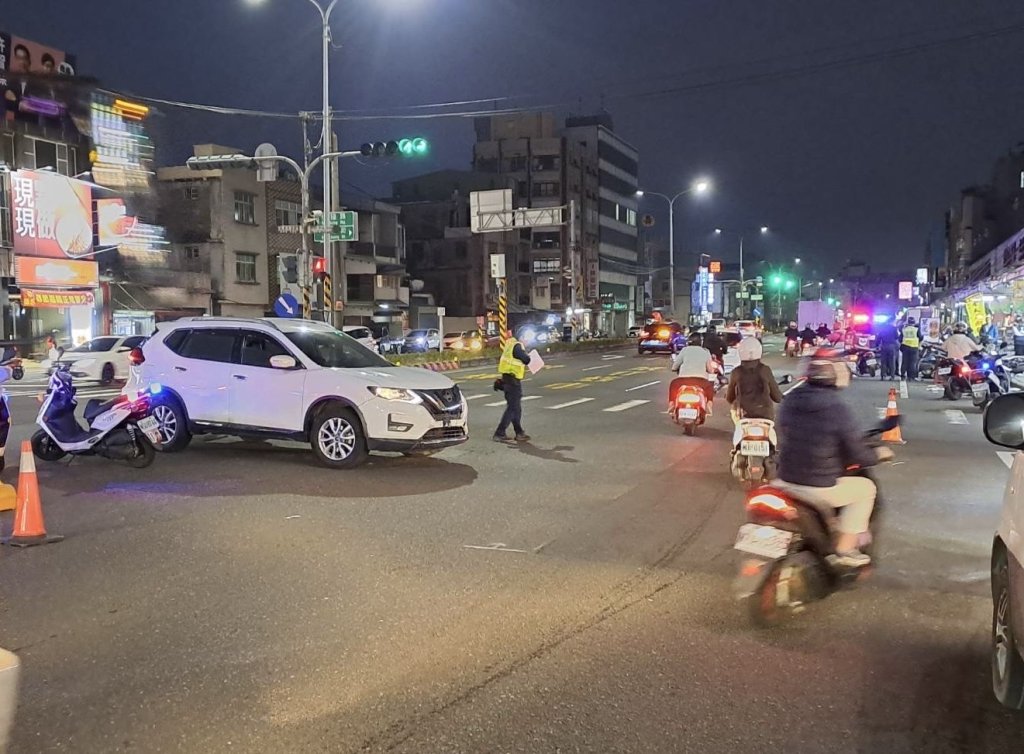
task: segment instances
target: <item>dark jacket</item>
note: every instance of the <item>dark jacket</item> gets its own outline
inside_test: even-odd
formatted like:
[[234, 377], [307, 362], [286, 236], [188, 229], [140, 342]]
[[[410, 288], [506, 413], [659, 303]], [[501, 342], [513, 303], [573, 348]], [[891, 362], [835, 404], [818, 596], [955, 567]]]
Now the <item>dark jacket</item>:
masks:
[[856, 464], [866, 467], [877, 464], [876, 454], [865, 442], [852, 411], [836, 388], [808, 383], [790, 392], [781, 405], [777, 427], [780, 437], [778, 477], [789, 483], [817, 487], [833, 487], [849, 465]]
[[901, 335], [898, 329], [893, 324], [884, 324], [879, 327], [877, 331], [875, 344], [877, 348], [895, 350], [899, 348]]
[[800, 330], [795, 327], [790, 327], [785, 330], [784, 335], [785, 339], [798, 339], [800, 335]]
[[703, 347], [707, 349], [714, 357], [723, 358], [727, 350], [727, 346], [723, 338], [715, 333], [711, 333], [706, 335], [703, 340]]
[[808, 327], [801, 331], [800, 336], [802, 341], [806, 343], [814, 343], [817, 337], [817, 333], [809, 327]]
[[782, 401], [783, 397], [771, 369], [759, 360], [742, 361], [731, 375], [727, 390], [726, 400], [731, 405], [738, 405], [745, 417], [774, 420], [775, 413], [774, 404]]

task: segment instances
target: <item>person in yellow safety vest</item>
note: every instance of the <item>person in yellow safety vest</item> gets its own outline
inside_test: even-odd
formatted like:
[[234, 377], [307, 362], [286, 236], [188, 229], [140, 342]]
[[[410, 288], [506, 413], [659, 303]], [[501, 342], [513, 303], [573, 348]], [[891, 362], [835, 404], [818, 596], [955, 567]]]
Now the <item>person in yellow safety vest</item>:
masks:
[[508, 442], [507, 431], [510, 423], [515, 433], [515, 442], [526, 442], [530, 440], [522, 426], [522, 381], [526, 373], [526, 365], [531, 361], [522, 345], [513, 335], [511, 330], [506, 330], [505, 335], [506, 341], [500, 358], [498, 367], [500, 378], [496, 385], [505, 393], [506, 407], [493, 437], [495, 442]]
[[921, 339], [921, 332], [913, 317], [908, 317], [901, 333], [901, 353], [902, 357], [901, 378], [913, 381], [918, 379], [918, 358]]

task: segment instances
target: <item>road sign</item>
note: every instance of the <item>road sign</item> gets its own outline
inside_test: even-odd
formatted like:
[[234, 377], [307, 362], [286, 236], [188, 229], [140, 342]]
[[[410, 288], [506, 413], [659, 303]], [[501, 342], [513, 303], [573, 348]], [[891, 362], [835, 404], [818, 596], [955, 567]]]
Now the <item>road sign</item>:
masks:
[[718, 274], [721, 273], [722, 265], [721, 261], [711, 261], [710, 264], [709, 271], [714, 274]]
[[274, 304], [274, 311], [279, 317], [286, 318], [292, 318], [300, 316], [300, 308], [297, 300], [292, 294], [286, 292], [277, 298]]
[[298, 234], [302, 232], [302, 225], [277, 225], [276, 228], [277, 232], [281, 233], [294, 234]]
[[492, 278], [497, 279], [502, 279], [506, 277], [506, 263], [505, 254], [492, 254], [490, 257], [490, 273]]
[[[329, 231], [329, 241], [336, 242], [354, 241], [358, 236], [358, 213], [353, 211], [328, 212], [327, 223], [313, 228], [313, 240], [318, 243], [323, 243], [325, 233]], [[314, 213], [314, 219], [318, 222], [323, 222], [323, 213]]]
[[755, 300], [758, 301], [763, 300], [763, 295], [761, 294], [753, 294], [750, 296], [751, 300]]

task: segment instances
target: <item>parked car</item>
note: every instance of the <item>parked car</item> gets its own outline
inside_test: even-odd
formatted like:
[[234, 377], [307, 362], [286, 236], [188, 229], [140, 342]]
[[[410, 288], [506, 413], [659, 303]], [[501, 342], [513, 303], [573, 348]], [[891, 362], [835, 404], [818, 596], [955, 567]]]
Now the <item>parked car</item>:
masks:
[[132, 349], [142, 346], [146, 340], [146, 336], [116, 336], [112, 335], [94, 338], [74, 348], [67, 350], [49, 369], [50, 374], [59, 366], [67, 366], [74, 379], [98, 381], [101, 385], [108, 385], [114, 381], [127, 379], [129, 372], [128, 356]]
[[372, 351], [379, 352], [378, 342], [369, 328], [364, 326], [343, 326], [342, 331], [346, 334], [353, 338]]
[[659, 322], [647, 325], [641, 332], [638, 338], [638, 354], [642, 355], [646, 353], [676, 353], [686, 345], [686, 339], [682, 325], [676, 322]]
[[401, 344], [401, 352], [424, 352], [441, 349], [441, 337], [438, 329], [418, 329], [413, 330], [406, 334]]
[[154, 394], [152, 414], [157, 420], [165, 451], [183, 450], [195, 434], [209, 433], [308, 441], [318, 461], [331, 468], [351, 468], [363, 462], [369, 451], [396, 451], [411, 455], [427, 454], [467, 441], [467, 405], [458, 386], [445, 376], [428, 370], [395, 366], [347, 335], [324, 323], [283, 319], [257, 319], [198, 317], [162, 324], [144, 346], [141, 363], [125, 391], [149, 387]]
[[[1016, 451], [1004, 493], [998, 527], [994, 535], [991, 558], [991, 589], [993, 604], [991, 631], [991, 670], [993, 691], [999, 702], [1012, 709], [1024, 709], [1024, 535], [1024, 454]], [[1010, 393], [996, 398], [986, 409], [983, 420], [983, 431], [991, 443], [1019, 451], [1024, 449], [1024, 393]]]
[[464, 331], [449, 333], [444, 336], [444, 345], [446, 349], [474, 352], [482, 351], [486, 347], [488, 347], [488, 338], [481, 330], [470, 330]]

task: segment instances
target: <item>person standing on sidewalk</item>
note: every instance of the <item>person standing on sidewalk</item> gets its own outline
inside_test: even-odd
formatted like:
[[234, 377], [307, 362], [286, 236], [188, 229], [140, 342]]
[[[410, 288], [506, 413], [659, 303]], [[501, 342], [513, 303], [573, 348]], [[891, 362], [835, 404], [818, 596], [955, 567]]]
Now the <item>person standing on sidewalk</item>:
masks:
[[506, 400], [506, 407], [493, 437], [495, 442], [508, 442], [507, 431], [510, 423], [515, 433], [515, 442], [526, 442], [530, 440], [522, 426], [522, 384], [530, 359], [522, 345], [514, 336], [511, 330], [506, 330], [505, 334], [506, 342], [499, 361], [499, 381]]
[[904, 380], [914, 381], [918, 379], [917, 368], [918, 356], [920, 347], [921, 333], [913, 317], [908, 317], [902, 331], [901, 338], [902, 368], [901, 375]]
[[895, 325], [886, 322], [879, 327], [876, 337], [876, 347], [878, 348], [881, 362], [881, 380], [895, 380], [897, 376], [897, 360], [900, 347], [900, 334]]

